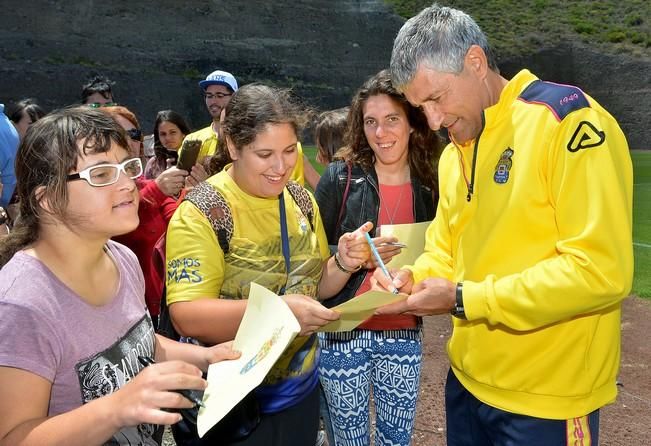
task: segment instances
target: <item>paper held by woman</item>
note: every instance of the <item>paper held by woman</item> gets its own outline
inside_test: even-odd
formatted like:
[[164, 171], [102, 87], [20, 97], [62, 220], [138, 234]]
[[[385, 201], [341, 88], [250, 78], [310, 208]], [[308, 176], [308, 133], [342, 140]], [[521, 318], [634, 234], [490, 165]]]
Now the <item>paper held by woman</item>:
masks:
[[208, 368], [208, 386], [204, 393], [203, 402], [205, 406], [199, 410], [197, 421], [198, 432], [201, 437], [226, 415], [239, 402], [252, 390], [260, 384], [280, 356], [300, 331], [300, 325], [287, 305], [278, 295], [255, 283], [251, 283], [247, 307], [233, 344], [233, 349], [238, 350], [242, 353], [240, 359], [215, 363]]

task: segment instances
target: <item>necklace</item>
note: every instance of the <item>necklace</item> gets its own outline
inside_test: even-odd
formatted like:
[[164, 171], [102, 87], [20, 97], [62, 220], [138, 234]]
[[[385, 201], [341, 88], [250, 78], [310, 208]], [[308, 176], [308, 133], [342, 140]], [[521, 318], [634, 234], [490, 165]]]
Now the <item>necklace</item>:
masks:
[[404, 192], [406, 185], [399, 185], [400, 191], [392, 212], [389, 211], [388, 201], [384, 199], [381, 189], [382, 189], [381, 184], [378, 188], [380, 197], [380, 209], [385, 211], [386, 214], [389, 221], [389, 224], [393, 225], [394, 220], [398, 211]]

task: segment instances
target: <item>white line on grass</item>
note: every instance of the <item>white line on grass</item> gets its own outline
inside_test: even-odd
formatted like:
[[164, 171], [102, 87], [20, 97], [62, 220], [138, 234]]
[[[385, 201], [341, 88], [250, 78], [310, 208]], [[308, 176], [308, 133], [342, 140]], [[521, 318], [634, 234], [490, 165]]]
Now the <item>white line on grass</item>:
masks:
[[633, 245], [645, 248], [651, 248], [651, 245], [642, 243], [634, 242], [633, 241]]

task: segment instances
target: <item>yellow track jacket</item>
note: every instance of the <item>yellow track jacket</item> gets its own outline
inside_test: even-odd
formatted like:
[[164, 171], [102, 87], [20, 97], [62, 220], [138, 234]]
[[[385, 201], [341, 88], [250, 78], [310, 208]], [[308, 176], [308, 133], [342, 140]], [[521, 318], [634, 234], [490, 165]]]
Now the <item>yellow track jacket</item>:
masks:
[[[457, 283], [462, 281], [466, 321], [454, 318], [454, 330], [447, 347], [454, 374], [473, 395], [487, 404], [509, 412], [550, 419], [566, 419], [584, 415], [614, 400], [620, 355], [620, 323], [621, 301], [630, 291], [633, 272], [632, 231], [632, 165], [626, 139], [614, 118], [590, 97], [575, 87], [543, 82], [526, 70], [517, 74], [504, 89], [497, 104], [484, 111], [485, 125], [479, 138], [459, 147], [451, 144], [445, 149], [439, 164], [440, 198], [435, 220], [427, 231], [425, 252], [411, 268], [417, 282], [427, 277], [444, 277]], [[476, 151], [474, 190], [468, 202], [475, 145]]]

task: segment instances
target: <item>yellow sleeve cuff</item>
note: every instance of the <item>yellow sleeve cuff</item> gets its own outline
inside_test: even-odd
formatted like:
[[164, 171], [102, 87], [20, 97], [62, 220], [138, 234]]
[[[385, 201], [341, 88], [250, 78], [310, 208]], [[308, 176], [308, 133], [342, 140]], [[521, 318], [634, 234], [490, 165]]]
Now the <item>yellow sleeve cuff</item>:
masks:
[[480, 282], [478, 283], [465, 280], [467, 281], [463, 281], [463, 304], [466, 317], [469, 320], [483, 319], [488, 317], [488, 310], [487, 299], [484, 287], [484, 283]]

